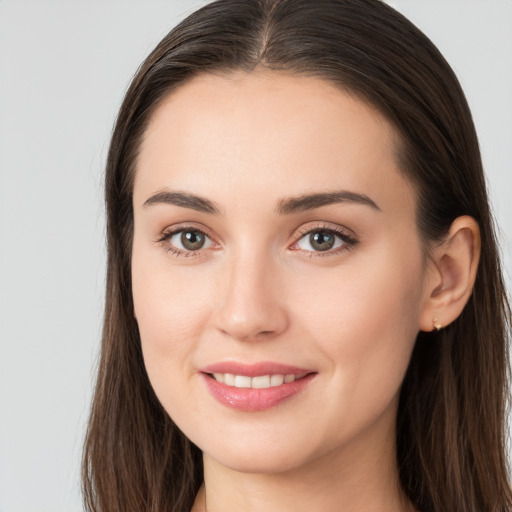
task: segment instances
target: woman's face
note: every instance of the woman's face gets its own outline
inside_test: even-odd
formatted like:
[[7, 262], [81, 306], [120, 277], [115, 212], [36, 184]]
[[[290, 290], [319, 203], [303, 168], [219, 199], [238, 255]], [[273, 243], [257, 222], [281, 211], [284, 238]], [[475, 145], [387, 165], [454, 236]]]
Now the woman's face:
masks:
[[399, 390], [419, 327], [426, 286], [425, 262], [415, 220], [415, 195], [396, 165], [394, 130], [381, 115], [357, 99], [321, 80], [267, 71], [225, 76], [202, 75], [175, 91], [156, 109], [141, 145], [133, 194], [135, 223], [132, 262], [133, 298], [147, 372], [160, 402], [182, 431], [212, 459], [228, 467], [244, 471], [277, 472], [300, 467], [324, 457], [371, 456], [394, 449], [394, 428]]

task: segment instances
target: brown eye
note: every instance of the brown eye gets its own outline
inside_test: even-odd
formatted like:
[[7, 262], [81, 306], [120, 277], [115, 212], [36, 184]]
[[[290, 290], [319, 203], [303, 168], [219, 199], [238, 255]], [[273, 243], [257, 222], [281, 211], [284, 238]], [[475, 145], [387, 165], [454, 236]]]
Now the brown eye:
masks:
[[317, 251], [325, 251], [330, 249], [334, 246], [335, 242], [335, 236], [331, 233], [319, 231], [320, 232], [314, 232], [309, 235], [309, 242], [312, 248]]
[[181, 229], [165, 235], [160, 240], [160, 242], [164, 243], [168, 250], [173, 252], [176, 255], [185, 255], [205, 249], [210, 249], [215, 247], [216, 245], [210, 237], [203, 232], [197, 229], [192, 229]]
[[344, 249], [355, 246], [358, 242], [355, 238], [340, 230], [319, 227], [319, 228], [310, 230], [304, 233], [295, 243], [291, 249], [299, 249], [302, 251], [308, 252], [312, 255], [318, 253], [334, 254]]
[[200, 249], [204, 246], [205, 242], [205, 235], [198, 231], [182, 231], [180, 239], [182, 245], [185, 250], [195, 251]]

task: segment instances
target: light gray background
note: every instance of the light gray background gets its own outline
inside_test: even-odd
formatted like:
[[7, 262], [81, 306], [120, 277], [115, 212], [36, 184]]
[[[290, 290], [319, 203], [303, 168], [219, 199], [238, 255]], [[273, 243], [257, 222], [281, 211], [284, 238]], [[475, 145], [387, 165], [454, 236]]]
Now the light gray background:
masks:
[[[75, 0], [0, 0], [0, 449], [0, 512], [57, 512], [81, 510], [78, 475], [83, 434], [92, 388], [94, 362], [98, 352], [102, 312], [105, 262], [102, 175], [111, 127], [130, 78], [146, 54], [177, 21], [206, 1], [196, 0], [139, 1]], [[396, 0], [390, 2], [426, 32], [446, 56], [460, 78], [472, 108], [480, 138], [494, 209], [502, 231], [502, 241], [509, 288], [512, 265], [512, 0]]]

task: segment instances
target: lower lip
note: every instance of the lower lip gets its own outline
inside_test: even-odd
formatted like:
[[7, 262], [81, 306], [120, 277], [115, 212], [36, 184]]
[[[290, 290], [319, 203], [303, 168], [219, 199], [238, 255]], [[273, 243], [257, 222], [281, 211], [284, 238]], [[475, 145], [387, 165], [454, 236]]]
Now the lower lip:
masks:
[[250, 388], [239, 388], [227, 385], [218, 381], [206, 374], [202, 375], [209, 390], [213, 397], [222, 404], [230, 408], [250, 412], [261, 411], [269, 409], [281, 403], [304, 390], [311, 380], [315, 377], [316, 373], [311, 373], [302, 378], [290, 383], [284, 383], [278, 386], [260, 389]]

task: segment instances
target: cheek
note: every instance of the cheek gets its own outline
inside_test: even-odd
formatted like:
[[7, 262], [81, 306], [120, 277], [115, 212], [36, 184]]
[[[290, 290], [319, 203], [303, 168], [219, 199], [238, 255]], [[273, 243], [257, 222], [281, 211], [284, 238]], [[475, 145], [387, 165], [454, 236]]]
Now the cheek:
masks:
[[147, 250], [134, 248], [132, 259], [132, 287], [135, 313], [139, 326], [142, 342], [149, 342], [160, 350], [170, 349], [174, 341], [194, 338], [194, 332], [200, 329], [202, 319], [207, 313], [208, 305], [210, 301], [211, 289], [208, 285], [208, 271], [200, 266], [188, 268], [182, 267], [177, 268], [169, 261], [170, 257], [163, 251]]
[[[416, 257], [414, 262], [382, 255], [373, 259], [368, 258], [354, 264], [317, 274], [310, 280], [314, 285], [293, 293], [300, 298], [298, 305], [305, 312], [296, 316], [303, 319], [317, 332], [325, 332], [330, 338], [342, 340], [345, 332], [359, 338], [366, 333], [386, 332], [390, 330], [403, 331], [404, 325], [407, 332], [417, 329], [419, 308], [422, 291], [421, 259]], [[374, 343], [381, 337], [376, 336]]]
[[150, 381], [158, 398], [168, 412], [172, 411], [183, 387], [195, 373], [193, 360], [204, 324], [209, 314], [210, 289], [199, 283], [204, 283], [204, 279], [197, 275], [197, 269], [194, 275], [189, 275], [185, 272], [174, 273], [163, 257], [151, 259], [151, 254], [137, 253], [135, 250], [132, 259], [132, 286], [135, 316], [138, 324], [144, 361]]
[[[338, 389], [345, 390], [347, 398], [351, 396], [363, 403], [382, 407], [383, 403], [391, 400], [398, 390], [405, 374], [418, 330], [418, 323], [422, 292], [422, 261], [419, 252], [406, 260], [394, 254], [382, 252], [377, 259], [362, 260], [356, 265], [338, 268], [336, 273], [328, 273], [323, 277], [317, 276], [314, 287], [307, 294], [303, 293], [300, 307], [302, 312], [295, 315], [301, 322], [300, 329], [309, 333], [310, 338], [317, 340], [317, 345], [330, 365], [330, 371]], [[354, 402], [354, 411], [359, 405]]]

